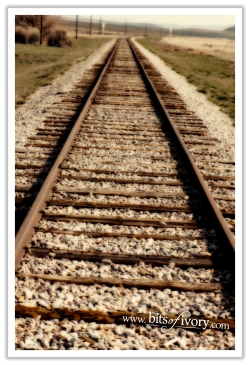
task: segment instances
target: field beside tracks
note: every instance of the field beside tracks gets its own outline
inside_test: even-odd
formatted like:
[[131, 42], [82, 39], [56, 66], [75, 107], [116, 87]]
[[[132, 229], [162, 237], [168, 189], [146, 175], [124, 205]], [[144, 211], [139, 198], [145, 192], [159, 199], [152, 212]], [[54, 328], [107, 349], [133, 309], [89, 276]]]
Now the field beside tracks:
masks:
[[[230, 117], [234, 124], [235, 112], [235, 52], [234, 48], [235, 44], [234, 40], [218, 38], [188, 37], [175, 37], [152, 38], [152, 37], [136, 38], [139, 43], [164, 61], [166, 65], [185, 77], [188, 82], [196, 86], [198, 91], [206, 95], [209, 100], [220, 107], [220, 109]], [[16, 106], [24, 104], [28, 97], [40, 87], [48, 85], [56, 78], [65, 73], [71, 65], [75, 64], [84, 60], [94, 51], [103, 44], [110, 40], [110, 35], [102, 35], [94, 34], [94, 28], [92, 37], [88, 35], [83, 36], [80, 26], [79, 33], [79, 37], [76, 41], [73, 36], [73, 24], [72, 29], [68, 26], [68, 32], [71, 36], [73, 41], [72, 47], [68, 48], [48, 47], [44, 42], [43, 46], [31, 44], [15, 44], [15, 60]], [[114, 38], [119, 35], [113, 33]]]
[[103, 44], [111, 39], [106, 38], [84, 38], [73, 40], [72, 47], [68, 48], [52, 47], [48, 47], [45, 42], [42, 46], [35, 44], [15, 44], [15, 93], [16, 91], [15, 103], [16, 107], [25, 103], [28, 97], [40, 87], [49, 85], [56, 78], [65, 73], [69, 68], [71, 66], [86, 59], [92, 53]]
[[235, 112], [235, 73], [234, 50], [234, 41], [226, 39], [198, 38], [191, 37], [175, 37], [171, 38], [138, 38], [137, 41], [143, 46], [162, 59], [165, 63], [169, 67], [186, 78], [188, 82], [196, 86], [198, 91], [206, 95], [209, 100], [220, 107], [221, 111], [227, 114], [234, 122]]

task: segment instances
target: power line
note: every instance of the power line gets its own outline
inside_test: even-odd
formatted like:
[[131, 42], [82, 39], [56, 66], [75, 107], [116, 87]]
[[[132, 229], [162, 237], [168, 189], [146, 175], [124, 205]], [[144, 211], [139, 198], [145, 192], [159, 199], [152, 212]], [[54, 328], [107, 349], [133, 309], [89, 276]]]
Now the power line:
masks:
[[101, 34], [101, 15], [100, 17], [99, 30], [99, 34]]
[[92, 16], [91, 14], [90, 23], [90, 35], [91, 37], [92, 27]]
[[78, 36], [78, 15], [76, 15], [76, 35], [75, 37], [77, 40]]
[[41, 15], [40, 18], [40, 45], [42, 45], [43, 37], [43, 15]]

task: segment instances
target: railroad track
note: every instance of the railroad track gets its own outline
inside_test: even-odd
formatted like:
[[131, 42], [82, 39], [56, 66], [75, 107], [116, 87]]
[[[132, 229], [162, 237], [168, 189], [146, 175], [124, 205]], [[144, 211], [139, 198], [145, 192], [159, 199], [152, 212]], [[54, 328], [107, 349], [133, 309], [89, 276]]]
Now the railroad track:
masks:
[[24, 148], [17, 148], [16, 153], [15, 172], [16, 180], [15, 193], [16, 191], [15, 202], [15, 229], [17, 233], [25, 217], [36, 197], [53, 164], [61, 150], [61, 149], [90, 94], [96, 81], [98, 78], [110, 53], [104, 53], [99, 62], [95, 64], [92, 68], [84, 73], [82, 80], [76, 83], [70, 92], [59, 92], [58, 95], [62, 99], [54, 103], [53, 107], [45, 109], [45, 118], [41, 124], [37, 129], [37, 134], [28, 138]]
[[[37, 178], [42, 172], [35, 167], [59, 145], [60, 151], [46, 170], [44, 181], [16, 236], [16, 349], [52, 350], [127, 349], [234, 349], [234, 163], [215, 139], [209, 136], [203, 123], [184, 103], [177, 94], [130, 41], [121, 38], [116, 45], [102, 70], [94, 71], [94, 75], [100, 74], [78, 118], [73, 121], [61, 108], [47, 124], [47, 128], [39, 128], [37, 137], [31, 139], [26, 151], [17, 151], [20, 158], [32, 148], [32, 164], [27, 166], [23, 157], [22, 177], [27, 179], [27, 185], [19, 186], [18, 191], [33, 192], [32, 178]], [[79, 90], [75, 94], [78, 108], [83, 105]], [[167, 318], [167, 326], [163, 324], [162, 318]], [[61, 133], [67, 130], [67, 136]]]

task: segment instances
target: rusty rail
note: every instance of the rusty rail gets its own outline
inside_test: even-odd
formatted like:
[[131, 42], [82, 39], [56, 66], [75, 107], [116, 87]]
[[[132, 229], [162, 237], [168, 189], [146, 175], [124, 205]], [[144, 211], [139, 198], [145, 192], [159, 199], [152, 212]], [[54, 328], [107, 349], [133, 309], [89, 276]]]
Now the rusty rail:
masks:
[[44, 183], [31, 207], [31, 208], [18, 232], [16, 236], [15, 245], [15, 269], [17, 269], [25, 253], [25, 249], [34, 231], [35, 226], [37, 225], [42, 215], [41, 211], [45, 208], [46, 201], [47, 201], [52, 191], [53, 186], [58, 177], [60, 165], [66, 157], [69, 151], [80, 128], [82, 123], [86, 116], [89, 109], [98, 90], [100, 84], [107, 70], [115, 52], [119, 39], [115, 45], [89, 97], [83, 109], [69, 135], [61, 151], [53, 165]]
[[169, 114], [162, 101], [161, 97], [154, 86], [151, 79], [143, 65], [140, 60], [137, 54], [133, 44], [130, 38], [128, 41], [132, 51], [137, 61], [140, 68], [148, 82], [153, 92], [156, 97], [161, 108], [166, 117], [179, 145], [184, 153], [191, 168], [195, 177], [201, 192], [202, 192], [205, 201], [210, 210], [211, 214], [211, 218], [216, 224], [219, 234], [222, 239], [222, 244], [229, 249], [228, 253], [229, 259], [234, 261], [235, 239], [215, 201], [214, 200], [206, 184], [202, 175], [186, 145]]

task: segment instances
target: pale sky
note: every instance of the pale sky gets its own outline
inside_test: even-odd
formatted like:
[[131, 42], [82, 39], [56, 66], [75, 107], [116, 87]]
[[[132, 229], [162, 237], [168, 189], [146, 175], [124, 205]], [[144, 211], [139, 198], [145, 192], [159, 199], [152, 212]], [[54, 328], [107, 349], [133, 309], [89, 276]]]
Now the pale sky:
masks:
[[[126, 13], [123, 15], [102, 15], [102, 21], [105, 22], [111, 21], [115, 21], [123, 23], [127, 20], [127, 22], [136, 23], [146, 23], [157, 24], [161, 26], [166, 27], [170, 24], [175, 24], [181, 27], [211, 27], [212, 30], [215, 27], [219, 29], [221, 28], [223, 29], [235, 25], [235, 17], [232, 15], [149, 15], [126, 15]], [[99, 21], [101, 15], [92, 15], [92, 21]], [[79, 15], [79, 20], [89, 20], [90, 16]], [[69, 16], [69, 18], [74, 19], [74, 16]]]

